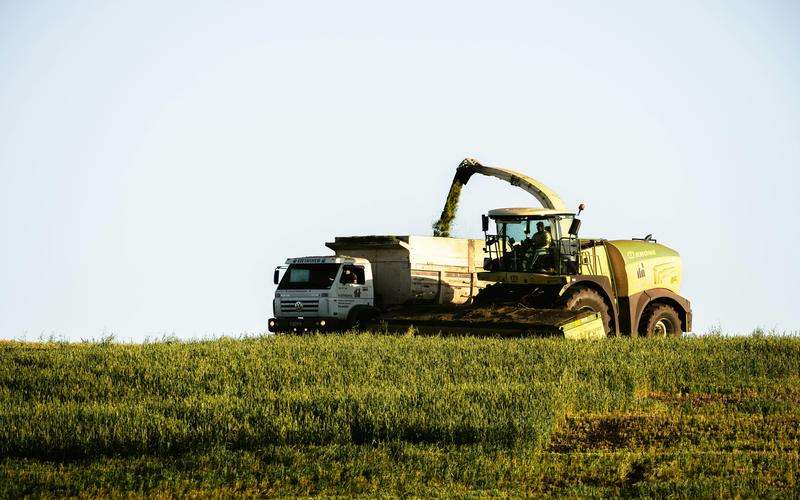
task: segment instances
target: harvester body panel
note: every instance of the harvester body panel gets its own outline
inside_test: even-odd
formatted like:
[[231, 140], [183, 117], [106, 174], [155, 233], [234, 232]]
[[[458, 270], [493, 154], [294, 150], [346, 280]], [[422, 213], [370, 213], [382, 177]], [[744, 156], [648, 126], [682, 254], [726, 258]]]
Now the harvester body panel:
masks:
[[631, 296], [649, 289], [658, 288], [664, 288], [672, 291], [676, 294], [680, 293], [682, 270], [682, 262], [678, 252], [663, 245], [656, 243], [637, 240], [608, 240], [609, 257], [617, 290], [618, 296]]

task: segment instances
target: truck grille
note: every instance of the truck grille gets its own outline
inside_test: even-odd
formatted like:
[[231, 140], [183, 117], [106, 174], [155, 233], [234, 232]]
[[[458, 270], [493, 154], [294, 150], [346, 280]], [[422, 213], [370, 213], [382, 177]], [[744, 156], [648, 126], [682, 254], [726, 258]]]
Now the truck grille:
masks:
[[[295, 299], [287, 299], [285, 300], [281, 300], [280, 307], [281, 312], [294, 313], [316, 313], [319, 309], [319, 300]], [[300, 307], [297, 307], [299, 303]]]

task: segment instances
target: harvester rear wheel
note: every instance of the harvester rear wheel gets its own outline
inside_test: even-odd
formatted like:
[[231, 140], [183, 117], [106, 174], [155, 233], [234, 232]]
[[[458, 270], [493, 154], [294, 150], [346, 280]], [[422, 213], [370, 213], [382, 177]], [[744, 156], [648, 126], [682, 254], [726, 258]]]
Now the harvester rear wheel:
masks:
[[601, 314], [606, 335], [611, 335], [611, 316], [608, 306], [602, 296], [596, 291], [590, 288], [580, 287], [569, 292], [564, 300], [564, 308], [568, 310], [579, 311], [587, 311], [599, 313]]
[[649, 337], [677, 337], [682, 335], [680, 317], [677, 311], [672, 307], [666, 304], [652, 304], [647, 306], [643, 314], [640, 324], [640, 334]]

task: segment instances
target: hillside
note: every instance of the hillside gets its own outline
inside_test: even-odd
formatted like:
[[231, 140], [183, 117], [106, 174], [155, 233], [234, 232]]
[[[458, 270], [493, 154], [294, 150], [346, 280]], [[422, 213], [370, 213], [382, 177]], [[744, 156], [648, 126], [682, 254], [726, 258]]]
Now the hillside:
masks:
[[564, 495], [798, 496], [800, 492], [800, 339], [759, 337], [575, 342], [553, 339], [504, 340], [397, 336], [340, 335], [140, 344], [0, 344], [0, 498], [24, 495], [213, 494], [294, 495], [412, 494], [421, 495], [553, 494]]

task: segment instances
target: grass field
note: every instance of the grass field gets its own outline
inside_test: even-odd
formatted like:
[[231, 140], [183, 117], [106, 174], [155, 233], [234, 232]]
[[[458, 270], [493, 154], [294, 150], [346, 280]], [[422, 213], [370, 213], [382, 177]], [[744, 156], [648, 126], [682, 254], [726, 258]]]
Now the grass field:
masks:
[[0, 496], [157, 494], [174, 495], [366, 495], [387, 494], [436, 495], [721, 496], [798, 497], [800, 491], [800, 339], [760, 337], [651, 340], [567, 341], [555, 339], [504, 340], [397, 336], [341, 335], [143, 344], [0, 343]]

